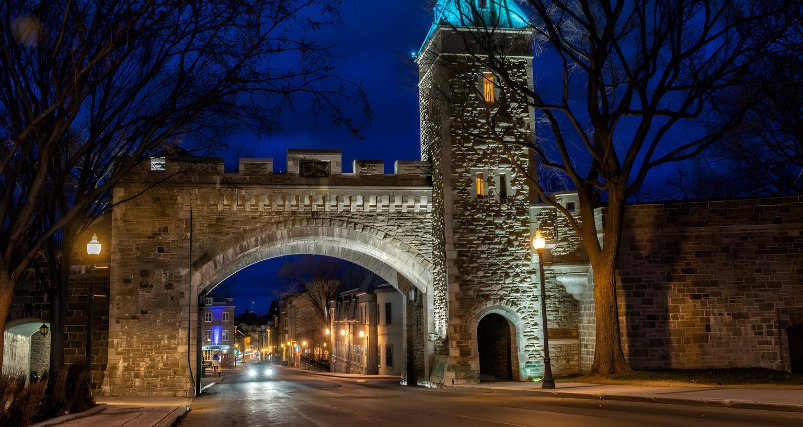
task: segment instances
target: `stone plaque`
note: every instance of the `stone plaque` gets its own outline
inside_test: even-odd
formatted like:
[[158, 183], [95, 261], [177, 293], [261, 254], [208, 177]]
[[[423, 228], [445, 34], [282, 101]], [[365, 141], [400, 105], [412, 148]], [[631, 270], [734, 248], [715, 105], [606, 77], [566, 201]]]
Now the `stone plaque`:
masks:
[[330, 177], [330, 162], [312, 161], [301, 161], [299, 170], [300, 176], [305, 177]]

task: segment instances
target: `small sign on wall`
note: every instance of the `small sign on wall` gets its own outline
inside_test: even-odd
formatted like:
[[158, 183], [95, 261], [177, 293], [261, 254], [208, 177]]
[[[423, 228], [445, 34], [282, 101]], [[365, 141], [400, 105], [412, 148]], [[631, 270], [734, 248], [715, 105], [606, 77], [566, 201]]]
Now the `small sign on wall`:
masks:
[[299, 172], [301, 177], [330, 177], [330, 162], [312, 161], [300, 161], [300, 167]]

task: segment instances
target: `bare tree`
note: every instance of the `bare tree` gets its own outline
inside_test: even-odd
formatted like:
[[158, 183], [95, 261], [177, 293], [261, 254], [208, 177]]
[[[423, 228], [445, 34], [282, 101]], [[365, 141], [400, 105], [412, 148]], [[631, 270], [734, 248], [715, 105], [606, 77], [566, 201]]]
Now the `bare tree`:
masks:
[[[333, 125], [344, 127], [358, 135], [360, 124], [341, 111], [341, 103], [362, 105], [364, 117], [370, 118], [365, 96], [359, 87], [335, 76], [330, 44], [320, 38], [322, 28], [339, 24], [338, 0], [252, 0], [237, 2], [166, 0], [10, 0], [0, 3], [0, 121], [3, 143], [0, 147], [0, 217], [4, 222], [0, 235], [0, 328], [7, 318], [15, 284], [36, 252], [59, 230], [63, 230], [63, 247], [72, 248], [74, 238], [92, 218], [109, 209], [110, 191], [122, 177], [150, 155], [168, 153], [175, 147], [200, 156], [225, 144], [226, 137], [244, 126], [261, 133], [278, 129], [281, 110], [300, 108], [293, 101], [302, 97], [314, 113], [325, 114]], [[69, 251], [62, 252], [61, 264], [68, 269], [71, 262]], [[56, 322], [65, 313], [55, 313]]]
[[[620, 342], [615, 280], [626, 200], [637, 192], [653, 168], [698, 156], [728, 132], [736, 129], [757, 100], [732, 99], [730, 95], [743, 79], [762, 65], [762, 60], [783, 47], [776, 42], [789, 28], [800, 5], [785, 1], [754, 2], [749, 0], [659, 0], [588, 1], [588, 0], [529, 0], [523, 3], [534, 33], [530, 41], [534, 52], [550, 63], [558, 81], [551, 85], [537, 85], [536, 89], [511, 72], [521, 58], [508, 54], [512, 44], [523, 39], [498, 28], [499, 16], [491, 16], [477, 9], [474, 2], [459, 2], [462, 6], [455, 8], [463, 25], [454, 25], [452, 31], [462, 39], [474, 61], [498, 75], [498, 105], [517, 101], [533, 107], [544, 123], [537, 141], [523, 132], [523, 125], [510, 115], [507, 108], [495, 108], [484, 101], [473, 68], [469, 74], [458, 67], [453, 71], [463, 78], [463, 89], [454, 87], [445, 94], [469, 94], [462, 100], [447, 99], [458, 104], [489, 107], [483, 109], [487, 125], [481, 132], [463, 129], [479, 143], [505, 154], [543, 200], [565, 215], [572, 229], [581, 236], [593, 270], [597, 349], [591, 371], [594, 374], [610, 374], [629, 370]], [[551, 199], [544, 189], [543, 174], [553, 170], [568, 178], [579, 194], [580, 214], [577, 219], [565, 208]], [[601, 230], [596, 229], [594, 194], [601, 193], [607, 204]], [[538, 162], [533, 171], [521, 166], [528, 153], [536, 153]], [[489, 0], [491, 15], [514, 1]]]
[[301, 295], [297, 297], [313, 313], [316, 323], [315, 327], [321, 332], [331, 325], [332, 315], [327, 304], [335, 294], [350, 264], [345, 261], [335, 258], [323, 256], [306, 255], [294, 262], [285, 262], [277, 275], [287, 285], [287, 289], [290, 293], [300, 291]]

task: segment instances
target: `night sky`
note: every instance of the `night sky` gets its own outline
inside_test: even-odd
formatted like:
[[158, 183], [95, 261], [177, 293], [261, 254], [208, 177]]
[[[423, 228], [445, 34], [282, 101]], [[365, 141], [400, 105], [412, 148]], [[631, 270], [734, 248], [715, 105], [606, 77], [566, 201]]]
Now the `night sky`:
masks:
[[[274, 158], [274, 170], [279, 171], [286, 169], [286, 149], [292, 148], [341, 149], [343, 157], [343, 172], [350, 173], [353, 159], [376, 159], [385, 161], [386, 173], [392, 173], [395, 160], [420, 160], [417, 76], [411, 64], [411, 53], [418, 51], [432, 22], [432, 14], [426, 10], [427, 0], [396, 2], [369, 0], [345, 1], [341, 9], [343, 24], [337, 31], [337, 64], [340, 76], [361, 84], [368, 96], [373, 113], [373, 122], [362, 130], [363, 141], [345, 130], [334, 129], [321, 119], [288, 115], [282, 121], [282, 130], [267, 137], [256, 138], [253, 134], [243, 134], [238, 137], [247, 144], [244, 153], [253, 150], [253, 158]], [[279, 282], [275, 276], [282, 264], [282, 259], [271, 259], [254, 265], [239, 272], [231, 277], [232, 284], [229, 292], [235, 299], [236, 310], [238, 314], [251, 307], [252, 300], [256, 312], [266, 313], [275, 296], [274, 291]], [[227, 165], [236, 164], [236, 155], [232, 153], [225, 156]]]

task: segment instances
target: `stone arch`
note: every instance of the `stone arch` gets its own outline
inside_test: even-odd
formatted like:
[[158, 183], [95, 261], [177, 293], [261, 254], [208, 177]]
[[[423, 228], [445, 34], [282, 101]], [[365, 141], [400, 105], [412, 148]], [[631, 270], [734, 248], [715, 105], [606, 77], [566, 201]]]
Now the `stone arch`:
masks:
[[2, 350], [4, 358], [3, 373], [22, 373], [28, 378], [32, 370], [37, 372], [41, 376], [49, 367], [50, 345], [50, 336], [42, 336], [38, 329], [44, 324], [50, 327], [50, 323], [40, 318], [20, 318], [6, 323], [3, 332], [5, 336], [4, 346]]
[[479, 375], [479, 353], [477, 332], [480, 321], [489, 314], [496, 314], [500, 315], [508, 321], [510, 327], [511, 351], [511, 368], [513, 381], [521, 381], [528, 378], [525, 369], [525, 365], [527, 358], [525, 351], [527, 343], [523, 333], [524, 329], [524, 324], [518, 312], [518, 307], [514, 304], [508, 301], [495, 299], [474, 307], [471, 311], [467, 319], [471, 335], [471, 344], [470, 344], [472, 364], [476, 362], [476, 370]]
[[432, 296], [433, 275], [430, 262], [414, 248], [389, 236], [379, 236], [369, 231], [361, 230], [357, 227], [311, 226], [293, 226], [285, 228], [275, 228], [267, 230], [258, 230], [239, 239], [220, 245], [225, 249], [214, 255], [204, 254], [193, 265], [193, 283], [198, 286], [199, 291], [208, 291], [226, 278], [243, 269], [260, 261], [281, 256], [303, 254], [327, 255], [356, 263], [374, 272], [398, 289], [397, 272], [400, 273], [422, 292], [429, 296]]

